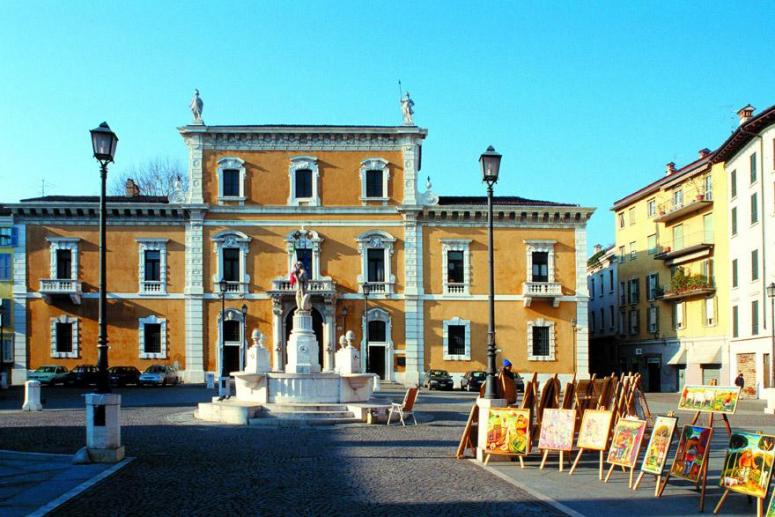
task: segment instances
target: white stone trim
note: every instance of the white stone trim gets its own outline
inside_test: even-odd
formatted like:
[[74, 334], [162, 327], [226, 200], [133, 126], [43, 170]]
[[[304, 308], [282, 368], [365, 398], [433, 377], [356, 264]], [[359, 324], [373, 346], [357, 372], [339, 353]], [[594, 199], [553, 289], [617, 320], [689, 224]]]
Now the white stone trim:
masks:
[[[371, 346], [381, 346], [385, 348], [385, 380], [394, 380], [394, 374], [393, 360], [394, 350], [394, 343], [392, 339], [392, 319], [389, 312], [381, 308], [373, 308], [368, 310], [365, 318], [362, 318], [362, 337], [361, 349], [365, 348], [365, 341], [368, 334], [368, 323], [372, 321], [381, 321], [385, 323], [385, 333], [386, 341], [374, 341], [369, 338], [369, 357], [371, 357]], [[361, 366], [365, 372], [365, 354], [362, 354], [362, 360], [364, 364]]]
[[[289, 167], [289, 190], [288, 205], [295, 206], [320, 206], [319, 189], [319, 168], [316, 156], [296, 156], [291, 159]], [[312, 196], [308, 198], [296, 198], [295, 193], [295, 174], [297, 170], [304, 170], [306, 169], [311, 170], [312, 182]]]
[[217, 316], [217, 339], [216, 346], [212, 349], [216, 350], [216, 378], [222, 370], [221, 363], [222, 355], [221, 344], [222, 346], [223, 321], [235, 321], [239, 322], [239, 329], [240, 341], [223, 341], [224, 346], [240, 346], [240, 365], [244, 364], [243, 351], [244, 353], [245, 327], [243, 316], [240, 310], [231, 308], [227, 308], [223, 314], [219, 309]]
[[53, 279], [57, 278], [57, 250], [71, 250], [71, 274], [70, 279], [74, 280], [78, 280], [78, 248], [79, 238], [46, 237], [46, 239], [50, 244], [50, 278]]
[[14, 249], [12, 270], [13, 278], [13, 361], [11, 376], [11, 383], [15, 385], [23, 384], [27, 379], [28, 364], [27, 341], [27, 282], [26, 225], [16, 225], [17, 231], [17, 241]]
[[[442, 343], [443, 349], [443, 360], [471, 360], [471, 345], [470, 324], [470, 320], [464, 320], [456, 316], [451, 319], [443, 321]], [[450, 325], [461, 326], [465, 326], [465, 350], [464, 354], [450, 354], [448, 349], [449, 343], [448, 328]]]
[[368, 281], [368, 249], [384, 249], [385, 254], [384, 259], [385, 268], [384, 275], [385, 280], [383, 285], [373, 282], [368, 282], [371, 288], [370, 295], [390, 295], [394, 293], [395, 280], [395, 276], [392, 271], [392, 258], [394, 251], [394, 244], [396, 240], [393, 236], [386, 232], [381, 230], [370, 230], [359, 235], [356, 239], [358, 246], [358, 252], [361, 256], [361, 274], [356, 278], [359, 285], [359, 292], [363, 292], [363, 284]]
[[184, 135], [184, 140], [189, 152], [188, 168], [189, 172], [189, 188], [187, 201], [191, 204], [200, 204], [204, 203], [203, 190], [203, 163], [204, 135], [200, 133], [188, 133]]
[[[50, 319], [50, 356], [53, 358], [79, 358], [79, 322], [78, 318], [74, 318], [66, 315], [62, 315], [58, 317]], [[57, 352], [57, 333], [56, 331], [58, 323], [68, 323], [72, 324], [72, 330], [71, 334], [72, 338], [72, 350], [69, 352]]]
[[[470, 296], [470, 291], [471, 273], [470, 246], [471, 240], [467, 239], [441, 239], [442, 255], [442, 294], [446, 296]], [[462, 286], [450, 286], [448, 278], [448, 251], [462, 251], [464, 267], [463, 280]]]
[[[139, 359], [167, 359], [167, 320], [163, 318], [159, 318], [155, 315], [151, 315], [143, 318], [139, 318], [139, 327], [138, 331], [139, 347]], [[161, 348], [159, 353], [149, 353], [145, 351], [145, 324], [160, 324], [161, 328], [160, 333]]]
[[227, 292], [243, 295], [249, 292], [249, 287], [250, 277], [247, 273], [246, 269], [247, 263], [247, 257], [249, 250], [250, 237], [243, 233], [235, 230], [224, 230], [212, 236], [213, 246], [213, 252], [216, 256], [215, 272], [212, 277], [215, 292], [220, 292], [219, 282], [223, 274], [222, 269], [223, 250], [227, 248], [236, 248], [240, 250], [240, 279], [237, 286], [229, 286]]
[[[527, 282], [535, 282], [532, 278], [532, 252], [548, 252], [547, 264], [548, 272], [548, 278], [547, 283], [555, 283], [555, 254], [554, 247], [557, 241], [551, 240], [525, 240], [526, 250], [526, 268]], [[585, 274], [583, 271], [580, 277], [577, 274], [577, 278], [585, 279]], [[583, 290], [586, 295], [586, 280], [583, 281], [584, 286]], [[577, 288], [581, 285], [578, 281]]]
[[[138, 294], [143, 295], [162, 296], [167, 294], [167, 245], [168, 239], [154, 238], [137, 238], [139, 251]], [[145, 281], [145, 251], [160, 251], [160, 280], [157, 282]]]
[[[556, 326], [554, 321], [539, 318], [539, 319], [527, 322], [527, 353], [529, 361], [556, 361]], [[549, 355], [543, 355], [539, 356], [533, 355], [533, 327], [549, 327]]]
[[[218, 160], [218, 165], [216, 173], [218, 180], [218, 196], [217, 198], [218, 204], [224, 204], [224, 202], [238, 202], [239, 205], [243, 205], [246, 198], [245, 191], [246, 169], [244, 165], [244, 160], [237, 157], [225, 157]], [[239, 196], [224, 196], [224, 187], [223, 174], [225, 170], [236, 170], [239, 174]]]
[[[309, 279], [318, 280], [322, 278], [320, 267], [320, 260], [321, 244], [323, 240], [316, 231], [308, 230], [303, 228], [289, 232], [286, 237], [286, 249], [288, 257], [288, 272], [291, 272], [296, 261], [296, 257], [294, 253], [295, 249], [312, 249], [312, 274]], [[300, 235], [298, 239], [295, 239], [294, 232], [299, 231]]]
[[418, 167], [420, 160], [420, 142], [422, 141], [415, 136], [406, 136], [401, 139], [401, 148], [403, 156], [404, 196], [403, 201], [403, 205], [414, 206], [418, 204], [417, 175], [419, 171]]
[[[364, 205], [369, 201], [380, 201], [385, 205], [389, 199], [389, 186], [390, 170], [388, 166], [389, 162], [382, 158], [370, 158], [362, 162], [359, 170], [361, 186], [361, 195], [360, 200]], [[367, 194], [367, 172], [371, 170], [382, 171], [382, 196], [378, 197], [369, 197]]]

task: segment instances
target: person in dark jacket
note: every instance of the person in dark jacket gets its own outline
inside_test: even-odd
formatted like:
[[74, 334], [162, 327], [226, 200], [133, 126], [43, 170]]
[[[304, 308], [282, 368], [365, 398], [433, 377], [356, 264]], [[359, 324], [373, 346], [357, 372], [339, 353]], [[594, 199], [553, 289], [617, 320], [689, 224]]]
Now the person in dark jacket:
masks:
[[740, 387], [741, 389], [744, 387], [744, 383], [745, 383], [743, 375], [741, 371], [734, 382], [736, 386]]

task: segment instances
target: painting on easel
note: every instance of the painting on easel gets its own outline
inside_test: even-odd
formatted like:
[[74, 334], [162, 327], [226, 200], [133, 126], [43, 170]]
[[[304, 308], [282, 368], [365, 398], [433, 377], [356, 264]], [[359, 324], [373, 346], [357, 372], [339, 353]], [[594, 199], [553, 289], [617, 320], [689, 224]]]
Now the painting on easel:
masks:
[[708, 427], [689, 425], [685, 425], [681, 434], [675, 458], [671, 467], [670, 474], [696, 483], [701, 479], [705, 462], [707, 457], [708, 448], [712, 434], [712, 429]]
[[594, 450], [606, 450], [608, 439], [610, 432], [612, 417], [612, 412], [607, 410], [596, 410], [588, 409], [583, 412], [582, 420], [577, 440], [577, 447], [581, 449]]
[[652, 434], [646, 450], [645, 456], [641, 467], [641, 471], [659, 476], [662, 474], [666, 461], [677, 421], [677, 418], [660, 416], [656, 420]]
[[740, 391], [740, 388], [736, 386], [729, 387], [704, 385], [687, 385], [682, 390], [678, 405], [678, 409], [687, 411], [708, 412], [731, 414], [735, 413]]
[[767, 509], [766, 516], [767, 517], [775, 517], [775, 491], [773, 491], [773, 495], [770, 500], [770, 502]]
[[573, 447], [573, 440], [575, 428], [575, 419], [576, 411], [563, 409], [547, 408], [545, 410], [540, 432], [538, 448], [547, 450], [570, 451]]
[[775, 458], [775, 436], [744, 432], [734, 432], [731, 437], [724, 464], [721, 473], [720, 485], [733, 491], [759, 498], [765, 498], [769, 484]]
[[491, 454], [516, 455], [522, 455], [530, 453], [530, 413], [529, 409], [505, 408], [490, 408], [487, 428], [486, 453]]
[[613, 465], [619, 465], [632, 468], [636, 463], [642, 440], [648, 423], [644, 420], [624, 418], [620, 418], [615, 425], [611, 445], [609, 449], [607, 461]]

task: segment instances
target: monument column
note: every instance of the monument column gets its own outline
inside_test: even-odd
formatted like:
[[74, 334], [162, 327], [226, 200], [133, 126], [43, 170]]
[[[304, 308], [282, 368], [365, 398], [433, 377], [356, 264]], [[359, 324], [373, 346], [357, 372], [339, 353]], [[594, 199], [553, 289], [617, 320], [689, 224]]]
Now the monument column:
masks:
[[334, 306], [327, 301], [323, 308], [323, 341], [322, 345], [324, 350], [324, 366], [323, 371], [330, 372], [334, 371], [335, 365], [334, 355], [336, 350], [336, 336], [335, 338], [336, 327]]
[[282, 342], [283, 340], [282, 309], [282, 305], [278, 297], [273, 297], [272, 323], [273, 333], [272, 349], [273, 355], [272, 371], [277, 372], [283, 372]]

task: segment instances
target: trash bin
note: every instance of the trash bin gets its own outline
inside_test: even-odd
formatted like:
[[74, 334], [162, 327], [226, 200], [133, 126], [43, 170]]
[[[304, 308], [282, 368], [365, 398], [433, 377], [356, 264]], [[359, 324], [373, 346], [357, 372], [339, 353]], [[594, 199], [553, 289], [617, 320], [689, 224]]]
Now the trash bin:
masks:
[[206, 373], [206, 381], [207, 389], [215, 389], [215, 377], [214, 373], [210, 372]]

